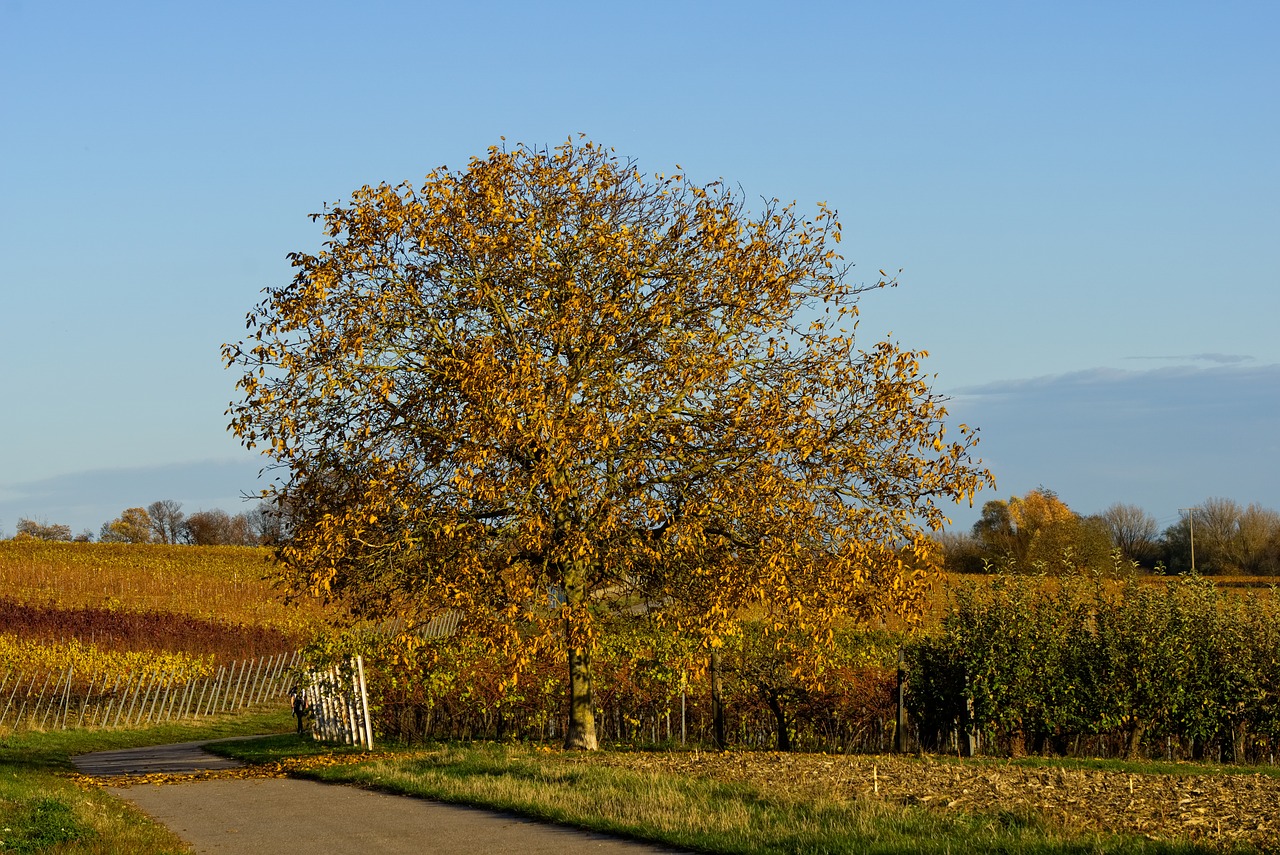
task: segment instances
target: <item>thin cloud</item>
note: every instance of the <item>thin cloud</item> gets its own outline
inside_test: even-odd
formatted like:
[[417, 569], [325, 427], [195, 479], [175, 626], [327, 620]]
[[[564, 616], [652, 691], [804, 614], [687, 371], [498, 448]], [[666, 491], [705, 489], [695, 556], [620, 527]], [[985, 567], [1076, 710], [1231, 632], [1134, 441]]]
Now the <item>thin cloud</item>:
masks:
[[160, 466], [90, 470], [29, 482], [0, 485], [0, 532], [12, 534], [20, 517], [67, 525], [76, 531], [88, 529], [96, 533], [102, 523], [115, 518], [126, 508], [146, 505], [160, 499], [173, 499], [182, 502], [186, 511], [220, 508], [236, 514], [250, 506], [243, 497], [262, 486], [259, 476], [260, 463], [252, 458], [244, 460], [209, 460]]
[[[1176, 510], [1211, 496], [1227, 496], [1280, 509], [1280, 405], [1280, 365], [1249, 366], [1226, 365], [1209, 368], [1180, 366], [1138, 371], [1103, 369], [985, 384], [956, 391], [949, 407], [953, 418], [981, 428], [979, 452], [997, 479], [1001, 498], [1043, 485], [1056, 489], [1077, 512], [1093, 513], [1119, 500], [1139, 504], [1158, 517], [1176, 515]], [[978, 513], [954, 513], [958, 525], [970, 524]]]
[[1197, 362], [1207, 362], [1217, 364], [1238, 364], [1253, 361], [1254, 357], [1249, 355], [1214, 353], [1200, 353], [1198, 354], [1156, 356], [1134, 356], [1124, 357], [1128, 360]]

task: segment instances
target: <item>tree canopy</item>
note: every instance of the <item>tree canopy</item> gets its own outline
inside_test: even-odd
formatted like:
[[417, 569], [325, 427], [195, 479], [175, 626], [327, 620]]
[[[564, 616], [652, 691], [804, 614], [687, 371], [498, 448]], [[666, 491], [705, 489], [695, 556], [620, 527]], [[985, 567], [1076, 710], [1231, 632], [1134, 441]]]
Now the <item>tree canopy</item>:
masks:
[[745, 609], [776, 631], [828, 632], [835, 619], [912, 611], [921, 582], [912, 562], [930, 549], [924, 532], [942, 526], [946, 505], [970, 497], [991, 479], [972, 454], [977, 435], [963, 424], [947, 439], [944, 401], [931, 391], [919, 363], [924, 354], [882, 340], [863, 350], [854, 341], [859, 294], [891, 283], [856, 284], [836, 250], [841, 228], [834, 212], [820, 205], [811, 219], [773, 200], [754, 212], [723, 183], [695, 186], [680, 173], [645, 178], [634, 164], [587, 140], [547, 150], [493, 148], [461, 170], [433, 170], [421, 185], [365, 187], [318, 215], [328, 240], [317, 254], [293, 253], [294, 280], [269, 290], [247, 318], [247, 339], [224, 347], [225, 362], [242, 370], [229, 426], [249, 448], [260, 447], [280, 469], [273, 497], [290, 508], [290, 533], [278, 552], [291, 585], [342, 602], [353, 614], [429, 616], [449, 608], [518, 661], [543, 644], [565, 644], [570, 674], [570, 747], [593, 747], [590, 656], [594, 628], [603, 614], [647, 614], [714, 647]]
[[119, 517], [103, 524], [100, 531], [99, 540], [105, 543], [150, 543], [153, 539], [153, 521], [147, 510], [141, 507], [132, 507], [124, 510]]
[[[1042, 487], [1005, 501], [992, 499], [984, 504], [982, 516], [973, 526], [973, 535], [986, 560], [1020, 572], [1063, 572], [1087, 567], [1102, 569], [1112, 565], [1112, 534], [1107, 522], [1100, 516], [1081, 516], [1070, 509], [1053, 490]], [[969, 565], [970, 570], [981, 569]]]

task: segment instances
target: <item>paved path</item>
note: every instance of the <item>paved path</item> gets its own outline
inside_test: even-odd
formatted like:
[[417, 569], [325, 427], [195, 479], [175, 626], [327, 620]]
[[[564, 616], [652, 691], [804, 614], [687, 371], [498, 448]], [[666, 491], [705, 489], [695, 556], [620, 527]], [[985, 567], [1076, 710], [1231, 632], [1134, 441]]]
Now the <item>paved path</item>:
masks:
[[[210, 740], [194, 742], [98, 752], [76, 756], [72, 760], [77, 769], [86, 775], [101, 776], [140, 775], [156, 773], [182, 773], [239, 768], [243, 765], [240, 761], [216, 756], [202, 749]], [[221, 741], [254, 737], [237, 737]]]
[[[523, 853], [554, 855], [633, 855], [677, 851], [542, 823], [507, 814], [296, 779], [223, 779], [110, 788], [111, 793], [132, 803], [190, 843], [197, 852], [225, 855], [304, 851], [312, 855], [364, 853], [484, 853], [488, 855]], [[89, 775], [144, 774], [148, 772], [188, 772], [239, 765], [203, 751], [199, 742], [178, 745], [98, 753], [73, 758], [78, 768]]]

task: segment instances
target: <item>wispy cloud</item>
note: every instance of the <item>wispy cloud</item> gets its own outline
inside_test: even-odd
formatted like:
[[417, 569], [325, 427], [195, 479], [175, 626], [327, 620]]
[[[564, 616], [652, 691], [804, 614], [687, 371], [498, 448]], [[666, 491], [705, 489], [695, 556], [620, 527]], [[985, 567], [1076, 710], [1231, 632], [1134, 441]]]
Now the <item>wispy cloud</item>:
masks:
[[183, 503], [186, 510], [221, 508], [236, 513], [249, 507], [241, 496], [258, 489], [260, 464], [251, 458], [234, 460], [211, 460], [150, 467], [90, 470], [31, 482], [0, 484], [0, 531], [12, 535], [18, 518], [22, 517], [69, 525], [76, 531], [88, 528], [96, 533], [102, 523], [116, 518], [124, 508], [146, 505], [159, 499], [174, 499]]
[[[1074, 509], [1088, 514], [1117, 501], [1137, 503], [1159, 518], [1175, 518], [1177, 509], [1214, 495], [1280, 507], [1280, 365], [1225, 364], [1215, 367], [1174, 366], [1144, 371], [1102, 369], [985, 384], [956, 391], [950, 408], [954, 418], [981, 427], [980, 452], [998, 480], [999, 495], [1020, 494], [1041, 484], [1056, 489]], [[971, 522], [977, 511], [953, 514], [958, 524]]]
[[1124, 357], [1128, 360], [1151, 361], [1203, 362], [1218, 364], [1238, 364], [1253, 361], [1254, 357], [1248, 355], [1215, 353], [1201, 353], [1197, 354], [1175, 355], [1156, 355], [1134, 356]]

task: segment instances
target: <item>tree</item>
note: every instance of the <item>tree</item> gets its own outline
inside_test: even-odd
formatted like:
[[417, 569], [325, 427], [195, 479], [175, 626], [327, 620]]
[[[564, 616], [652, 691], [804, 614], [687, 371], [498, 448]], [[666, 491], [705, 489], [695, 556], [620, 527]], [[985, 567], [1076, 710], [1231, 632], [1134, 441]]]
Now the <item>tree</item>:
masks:
[[98, 539], [104, 543], [148, 543], [152, 541], [152, 533], [153, 523], [146, 509], [139, 507], [124, 509], [121, 516], [110, 522], [103, 524]]
[[1165, 559], [1172, 571], [1185, 572], [1191, 569], [1193, 552], [1195, 569], [1202, 574], [1239, 574], [1250, 575], [1273, 574], [1280, 568], [1280, 513], [1255, 503], [1243, 508], [1234, 500], [1212, 496], [1182, 515], [1179, 521], [1165, 530], [1162, 541]]
[[982, 516], [973, 526], [974, 537], [985, 547], [988, 561], [1006, 563], [1020, 571], [1091, 568], [1102, 569], [1108, 565], [1113, 544], [1105, 521], [1100, 517], [1084, 517], [1074, 512], [1050, 489], [1041, 487], [1021, 497], [1013, 496], [1006, 502], [995, 500], [985, 503]]
[[251, 530], [248, 517], [244, 514], [232, 515], [221, 509], [197, 511], [186, 518], [184, 526], [184, 541], [193, 545], [205, 546], [216, 545], [257, 545], [257, 541]]
[[70, 526], [62, 524], [50, 524], [44, 521], [37, 521], [25, 518], [19, 518], [16, 529], [15, 539], [35, 539], [53, 541], [69, 541], [73, 540]]
[[245, 514], [250, 535], [258, 545], [279, 545], [288, 538], [289, 524], [287, 511], [274, 502], [260, 501], [256, 506]]
[[982, 546], [986, 553], [986, 560], [991, 561], [1004, 559], [1018, 561], [1022, 550], [1010, 511], [1009, 502], [993, 499], [985, 503], [979, 520], [975, 522], [972, 531], [974, 537]]
[[1158, 555], [1158, 528], [1156, 520], [1139, 506], [1120, 502], [1116, 502], [1104, 510], [1100, 516], [1109, 529], [1113, 543], [1128, 560], [1148, 567], [1152, 567]]
[[942, 555], [945, 568], [952, 573], [980, 573], [985, 572], [990, 556], [979, 539], [969, 532], [957, 531], [943, 531], [934, 536]]
[[1233, 545], [1232, 556], [1238, 572], [1248, 575], [1275, 575], [1280, 568], [1280, 513], [1256, 503], [1252, 503], [1242, 511], [1238, 520]]
[[170, 499], [155, 501], [146, 508], [150, 518], [154, 542], [168, 544], [180, 543], [183, 539], [185, 516], [181, 509], [183, 503]]
[[599, 613], [642, 611], [711, 645], [749, 608], [774, 631], [803, 629], [820, 639], [834, 620], [906, 606], [920, 580], [900, 557], [930, 550], [924, 531], [942, 526], [942, 503], [969, 497], [991, 479], [971, 455], [977, 436], [965, 426], [947, 442], [944, 401], [929, 390], [917, 353], [885, 341], [860, 351], [852, 335], [859, 293], [890, 283], [855, 284], [832, 246], [841, 236], [835, 214], [822, 206], [811, 220], [773, 201], [754, 216], [724, 184], [691, 185], [681, 173], [647, 179], [630, 163], [586, 140], [549, 150], [494, 148], [459, 171], [435, 170], [420, 187], [365, 187], [321, 215], [327, 240], [319, 254], [295, 253], [293, 282], [270, 290], [248, 317], [248, 340], [223, 347], [226, 363], [242, 370], [229, 426], [248, 448], [262, 447], [281, 473], [270, 494], [291, 508], [292, 534], [278, 552], [290, 585], [337, 600], [358, 617], [396, 609], [422, 617], [456, 609], [518, 668], [532, 650], [563, 643], [569, 674], [569, 748], [595, 748], [590, 656]]

